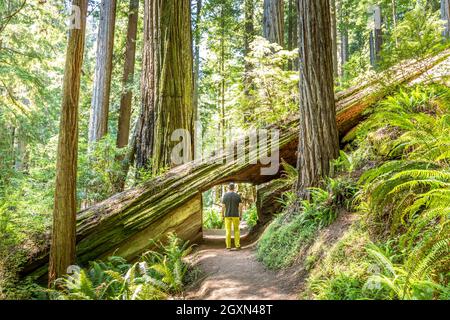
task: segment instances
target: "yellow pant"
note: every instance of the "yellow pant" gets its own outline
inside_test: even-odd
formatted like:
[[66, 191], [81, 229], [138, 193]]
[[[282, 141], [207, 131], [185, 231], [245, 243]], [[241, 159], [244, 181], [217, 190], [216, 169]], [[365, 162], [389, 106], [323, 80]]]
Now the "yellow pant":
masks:
[[240, 218], [238, 217], [225, 217], [226, 238], [226, 246], [227, 248], [231, 248], [231, 227], [233, 224], [234, 232], [234, 239], [235, 247], [238, 248], [240, 247], [240, 228], [239, 230]]

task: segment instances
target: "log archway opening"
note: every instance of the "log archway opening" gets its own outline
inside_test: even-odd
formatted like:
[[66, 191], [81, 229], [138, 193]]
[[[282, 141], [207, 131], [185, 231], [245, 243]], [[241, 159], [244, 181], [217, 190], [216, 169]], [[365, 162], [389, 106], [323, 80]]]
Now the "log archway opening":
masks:
[[[221, 214], [222, 207], [221, 202], [223, 196], [228, 190], [228, 183], [224, 184], [218, 184], [205, 191], [202, 192], [202, 236], [203, 240], [212, 241], [210, 240], [224, 241], [225, 235], [225, 226]], [[243, 218], [240, 225], [241, 235], [244, 238], [253, 231], [252, 230], [256, 225], [258, 220], [257, 205], [257, 187], [253, 184], [249, 182], [240, 182], [236, 184], [236, 192], [241, 196], [243, 209]]]

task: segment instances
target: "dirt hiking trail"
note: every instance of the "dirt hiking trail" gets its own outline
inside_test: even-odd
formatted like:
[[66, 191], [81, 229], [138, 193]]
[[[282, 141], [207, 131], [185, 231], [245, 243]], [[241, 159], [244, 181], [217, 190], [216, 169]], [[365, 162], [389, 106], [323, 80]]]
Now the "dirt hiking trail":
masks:
[[[224, 237], [220, 234], [205, 234], [203, 243], [188, 257], [188, 261], [201, 272], [200, 278], [186, 290], [185, 299], [208, 300], [294, 300], [299, 299], [299, 295], [303, 290], [305, 278], [308, 273], [304, 270], [302, 261], [305, 255], [300, 254], [297, 260], [291, 267], [278, 271], [268, 270], [256, 257], [256, 247], [257, 239], [247, 239], [245, 234], [242, 239], [243, 247], [241, 251], [226, 251], [224, 243]], [[345, 232], [355, 220], [356, 216], [348, 214], [341, 214], [333, 224], [319, 232], [315, 244], [320, 246], [324, 250], [341, 238]]]
[[256, 259], [256, 242], [246, 243], [244, 234], [242, 241], [243, 245], [242, 250], [238, 251], [234, 249], [230, 251], [226, 250], [224, 244], [223, 235], [211, 235], [205, 235], [203, 242], [189, 258], [190, 262], [202, 272], [200, 279], [187, 290], [185, 297], [187, 299], [212, 300], [252, 300], [256, 299], [263, 300], [295, 300], [299, 291], [300, 285], [300, 277], [292, 270], [284, 270], [280, 272], [272, 271], [268, 269], [260, 262]]

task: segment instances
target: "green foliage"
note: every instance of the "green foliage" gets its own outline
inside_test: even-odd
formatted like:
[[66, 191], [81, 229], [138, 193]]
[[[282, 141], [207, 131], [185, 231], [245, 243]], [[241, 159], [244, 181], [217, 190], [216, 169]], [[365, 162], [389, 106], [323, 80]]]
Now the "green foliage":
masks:
[[[354, 171], [353, 158], [357, 157], [359, 164], [371, 164], [373, 168], [363, 173], [358, 183], [359, 191], [355, 199], [362, 218], [347, 235], [329, 249], [325, 248], [325, 257], [315, 265], [307, 282], [308, 296], [321, 299], [445, 299], [448, 295], [448, 267], [450, 254], [449, 229], [450, 206], [449, 195], [450, 182], [448, 153], [449, 147], [449, 88], [432, 84], [401, 89], [398, 93], [380, 102], [374, 111], [357, 131], [356, 149], [349, 155], [342, 153], [340, 158], [334, 162], [335, 172]], [[365, 240], [358, 245], [358, 239]]]
[[256, 205], [253, 204], [252, 206], [243, 213], [243, 220], [246, 221], [247, 225], [251, 228], [255, 226], [258, 222], [259, 218], [257, 212]]
[[338, 241], [327, 244], [322, 242], [319, 242], [317, 255], [323, 254], [320, 260], [315, 262], [313, 268], [309, 270], [309, 275], [306, 281], [304, 297], [322, 300], [348, 300], [371, 299], [380, 299], [385, 295], [386, 291], [383, 287], [369, 286], [367, 279], [375, 272], [366, 250], [367, 245], [370, 241], [367, 234], [366, 226], [357, 220], [343, 235]]
[[349, 204], [355, 192], [355, 187], [345, 179], [329, 179], [327, 185], [327, 189], [314, 188], [310, 190], [311, 194], [311, 200], [302, 200], [298, 205], [298, 200], [295, 193], [291, 191], [284, 194], [284, 199], [286, 205], [285, 212], [278, 216], [269, 226], [259, 241], [257, 254], [258, 258], [268, 267], [274, 269], [282, 268], [288, 266], [292, 263], [299, 253], [300, 248], [308, 244], [319, 229], [323, 228], [331, 224], [337, 217], [339, 210]]
[[293, 61], [298, 54], [298, 50], [289, 51], [283, 50], [279, 45], [272, 43], [261, 37], [256, 37], [251, 46], [251, 51], [246, 58], [247, 62], [252, 66], [251, 70], [248, 76], [252, 79], [252, 84], [250, 89], [248, 95], [242, 95], [240, 101], [241, 109], [244, 114], [245, 123], [241, 124], [245, 129], [250, 123], [252, 126], [263, 127], [275, 123], [292, 115], [298, 110], [298, 84], [299, 78], [298, 71], [285, 70], [289, 61]]
[[188, 242], [184, 242], [178, 238], [173, 234], [169, 234], [167, 245], [160, 244], [160, 246], [162, 253], [155, 251], [150, 251], [144, 254], [144, 258], [151, 266], [151, 267], [161, 279], [162, 282], [166, 285], [170, 292], [180, 294], [185, 283], [185, 279], [188, 272], [188, 265], [183, 260], [187, 255], [191, 253], [192, 249]]
[[288, 184], [293, 184], [297, 182], [298, 178], [298, 172], [296, 168], [288, 163], [286, 161], [282, 160], [283, 173], [281, 179], [287, 183]]
[[292, 214], [289, 218], [285, 215], [280, 215], [272, 222], [263, 235], [258, 243], [257, 252], [258, 259], [265, 264], [268, 268], [277, 269], [289, 266], [296, 258], [302, 245], [308, 243], [312, 238], [317, 229], [315, 224], [305, 220], [301, 213]]
[[224, 227], [224, 221], [221, 216], [221, 212], [214, 207], [211, 207], [203, 211], [203, 227], [206, 229], [223, 229]]
[[449, 90], [441, 87], [432, 86], [428, 88], [415, 88], [411, 90], [411, 96], [407, 100], [407, 95], [404, 91], [382, 103], [380, 111], [369, 118], [365, 126], [371, 128], [385, 126], [396, 133], [395, 137], [387, 142], [387, 154], [391, 156], [401, 156], [402, 160], [391, 160], [378, 167], [367, 172], [362, 176], [360, 182], [364, 187], [364, 194], [367, 200], [367, 209], [374, 224], [389, 226], [391, 234], [400, 231], [404, 232], [400, 243], [410, 249], [420, 240], [420, 242], [434, 241], [434, 235], [448, 235], [447, 219], [450, 206], [448, 189], [450, 185], [449, 164], [448, 158], [450, 126], [448, 115], [449, 108], [448, 103]]
[[107, 135], [91, 146], [89, 151], [86, 149], [81, 152], [78, 171], [79, 171], [78, 187], [79, 193], [78, 198], [89, 203], [97, 203], [114, 194], [116, 181], [117, 177], [121, 175], [123, 170], [121, 162], [117, 160], [120, 157], [125, 157], [129, 148], [116, 148], [115, 136]]
[[[395, 138], [389, 142], [386, 150], [390, 156], [401, 156], [401, 160], [391, 160], [378, 167], [367, 172], [362, 176], [360, 182], [364, 188], [365, 206], [369, 221], [381, 229], [389, 228], [390, 235], [400, 234], [399, 243], [400, 249], [409, 253], [405, 258], [404, 265], [390, 266], [398, 273], [380, 276], [379, 280], [392, 289], [393, 298], [433, 298], [438, 287], [439, 277], [426, 272], [436, 272], [442, 265], [439, 259], [450, 254], [447, 240], [450, 235], [448, 220], [450, 212], [450, 177], [448, 152], [450, 145], [450, 124], [448, 113], [450, 111], [448, 99], [450, 91], [447, 87], [433, 86], [417, 87], [407, 92], [403, 91], [382, 103], [380, 112], [370, 117], [367, 123], [368, 127], [386, 126], [396, 133]], [[386, 117], [381, 123], [375, 124], [382, 116]]]
[[182, 260], [192, 249], [187, 242], [184, 243], [173, 234], [169, 234], [167, 244], [159, 244], [159, 251], [150, 251], [144, 254], [139, 262], [132, 265], [128, 264], [123, 258], [114, 256], [110, 258], [105, 262], [100, 261], [91, 263], [89, 269], [75, 269], [72, 274], [57, 280], [55, 284], [62, 290], [47, 290], [50, 299], [79, 300], [158, 300], [167, 298], [170, 294], [179, 294], [183, 288], [188, 270], [188, 265]]
[[311, 289], [320, 293], [316, 298], [320, 300], [357, 300], [361, 298], [361, 292], [364, 286], [364, 282], [356, 277], [347, 274], [341, 273], [331, 279], [318, 282], [314, 283]]
[[448, 289], [432, 280], [436, 277], [435, 272], [440, 261], [448, 266], [450, 249], [450, 241], [446, 239], [435, 243], [425, 256], [420, 258], [413, 254], [406, 260], [405, 264], [395, 264], [377, 247], [373, 245], [367, 249], [370, 255], [381, 269], [383, 271], [368, 278], [368, 283], [372, 284], [379, 284], [388, 289], [384, 298], [389, 299], [423, 300], [427, 300], [435, 298], [445, 294]]
[[413, 58], [417, 59], [438, 51], [442, 49], [443, 43], [441, 37], [443, 26], [440, 16], [440, 12], [426, 7], [421, 3], [418, 3], [413, 10], [406, 12], [403, 18], [393, 30], [391, 34], [391, 41], [387, 41], [382, 53], [383, 57], [383, 63], [384, 67], [388, 67], [400, 61]]

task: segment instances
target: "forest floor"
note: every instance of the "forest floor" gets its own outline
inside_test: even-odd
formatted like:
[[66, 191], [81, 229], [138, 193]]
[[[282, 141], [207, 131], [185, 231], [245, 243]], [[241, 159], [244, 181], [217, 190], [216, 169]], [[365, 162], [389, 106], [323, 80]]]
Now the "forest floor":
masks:
[[200, 272], [199, 279], [188, 288], [185, 293], [185, 299], [210, 300], [294, 300], [299, 299], [299, 295], [303, 290], [304, 283], [308, 273], [303, 267], [308, 248], [317, 245], [325, 248], [339, 240], [348, 229], [356, 217], [352, 214], [345, 213], [339, 215], [338, 219], [330, 226], [320, 231], [313, 243], [300, 253], [295, 262], [291, 267], [278, 271], [269, 270], [256, 258], [256, 248], [257, 240], [242, 247], [241, 251], [227, 251], [224, 246], [224, 242], [221, 236], [206, 235], [203, 242], [187, 260]]
[[299, 278], [292, 273], [271, 271], [264, 267], [262, 263], [257, 260], [254, 244], [245, 246], [239, 251], [228, 251], [223, 247], [209, 247], [206, 242], [194, 254], [192, 258], [195, 266], [200, 269], [202, 276], [200, 280], [186, 292], [186, 299], [213, 300], [222, 300], [226, 299], [239, 300], [292, 300], [297, 299], [297, 293], [300, 286]]

